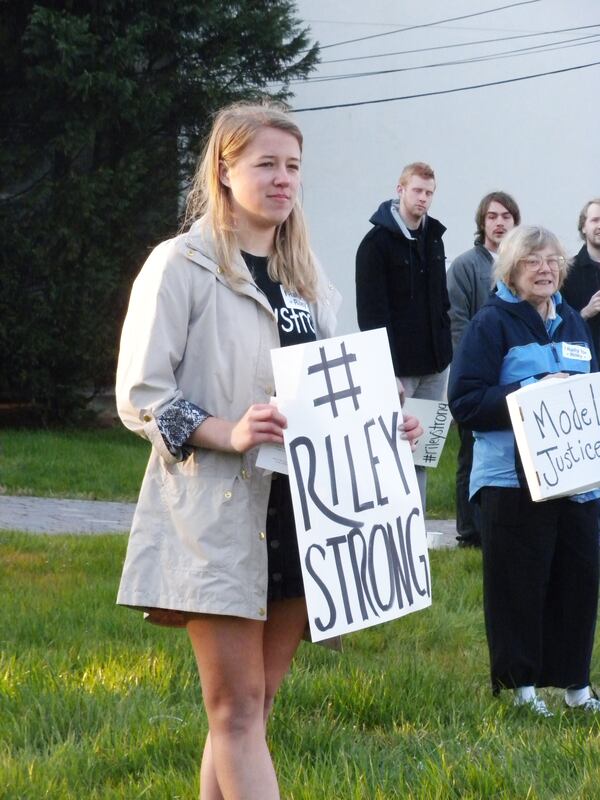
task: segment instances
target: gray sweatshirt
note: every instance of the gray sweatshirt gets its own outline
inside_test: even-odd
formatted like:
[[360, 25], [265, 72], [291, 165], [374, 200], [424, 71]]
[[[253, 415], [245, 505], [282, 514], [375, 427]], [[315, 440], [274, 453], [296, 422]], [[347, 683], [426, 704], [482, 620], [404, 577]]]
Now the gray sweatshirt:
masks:
[[492, 289], [493, 256], [483, 245], [477, 245], [457, 257], [452, 263], [447, 275], [447, 286], [451, 306], [449, 314], [451, 323], [452, 345], [455, 352], [468, 324], [488, 298]]

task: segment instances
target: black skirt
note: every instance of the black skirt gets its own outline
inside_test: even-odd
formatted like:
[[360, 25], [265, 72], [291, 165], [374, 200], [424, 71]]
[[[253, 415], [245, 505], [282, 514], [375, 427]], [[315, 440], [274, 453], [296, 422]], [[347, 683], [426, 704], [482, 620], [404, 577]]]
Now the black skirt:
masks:
[[274, 473], [272, 481], [268, 507], [266, 528], [268, 553], [268, 601], [305, 597], [294, 518], [292, 500], [288, 476]]

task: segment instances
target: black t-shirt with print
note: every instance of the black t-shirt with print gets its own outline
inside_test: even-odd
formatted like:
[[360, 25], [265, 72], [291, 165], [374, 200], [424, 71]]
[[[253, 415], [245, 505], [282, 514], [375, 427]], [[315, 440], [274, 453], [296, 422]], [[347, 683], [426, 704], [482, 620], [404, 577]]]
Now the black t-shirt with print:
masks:
[[308, 342], [316, 340], [315, 328], [308, 303], [298, 295], [285, 290], [283, 286], [269, 277], [267, 269], [268, 261], [267, 257], [253, 255], [242, 251], [242, 255], [257, 285], [266, 296], [276, 316], [277, 320], [281, 346], [286, 346]]
[[[273, 473], [271, 488], [268, 505], [266, 526], [268, 562], [268, 587], [267, 596], [269, 602], [305, 596], [298, 546], [294, 523], [293, 506], [288, 476]], [[243, 252], [241, 253], [257, 285], [266, 296], [276, 316], [281, 347], [314, 341], [316, 337], [314, 325], [309, 306], [301, 297], [287, 292], [278, 282], [272, 281], [267, 272], [268, 259]]]

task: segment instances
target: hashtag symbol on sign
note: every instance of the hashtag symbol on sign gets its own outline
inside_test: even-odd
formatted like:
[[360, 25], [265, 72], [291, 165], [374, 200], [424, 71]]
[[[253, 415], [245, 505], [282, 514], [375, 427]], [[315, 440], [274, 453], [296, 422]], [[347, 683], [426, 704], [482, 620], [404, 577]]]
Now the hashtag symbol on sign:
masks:
[[[321, 362], [308, 367], [308, 375], [323, 371], [327, 389], [327, 394], [313, 400], [314, 407], [329, 403], [334, 417], [338, 417], [337, 401], [348, 398], [352, 398], [355, 411], [359, 408], [357, 397], [361, 392], [361, 388], [354, 385], [350, 364], [356, 361], [356, 355], [352, 353], [347, 353], [345, 343], [341, 342], [341, 356], [328, 360], [325, 353], [325, 347], [319, 347]], [[332, 370], [344, 366], [347, 382], [347, 388], [334, 392], [331, 376]]]
[[431, 463], [435, 461], [435, 456], [431, 454], [426, 453], [423, 457], [423, 461], [427, 463]]

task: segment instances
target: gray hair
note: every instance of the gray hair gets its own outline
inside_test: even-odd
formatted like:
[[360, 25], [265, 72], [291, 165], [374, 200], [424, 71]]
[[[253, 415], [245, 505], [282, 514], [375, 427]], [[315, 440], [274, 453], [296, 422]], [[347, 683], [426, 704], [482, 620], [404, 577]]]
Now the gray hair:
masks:
[[519, 262], [528, 256], [546, 247], [550, 247], [565, 260], [559, 270], [558, 281], [559, 290], [566, 277], [569, 267], [569, 263], [566, 251], [555, 234], [541, 226], [518, 226], [509, 231], [503, 239], [500, 244], [494, 270], [494, 280], [504, 282], [509, 288], [514, 289], [514, 280], [519, 270]]

